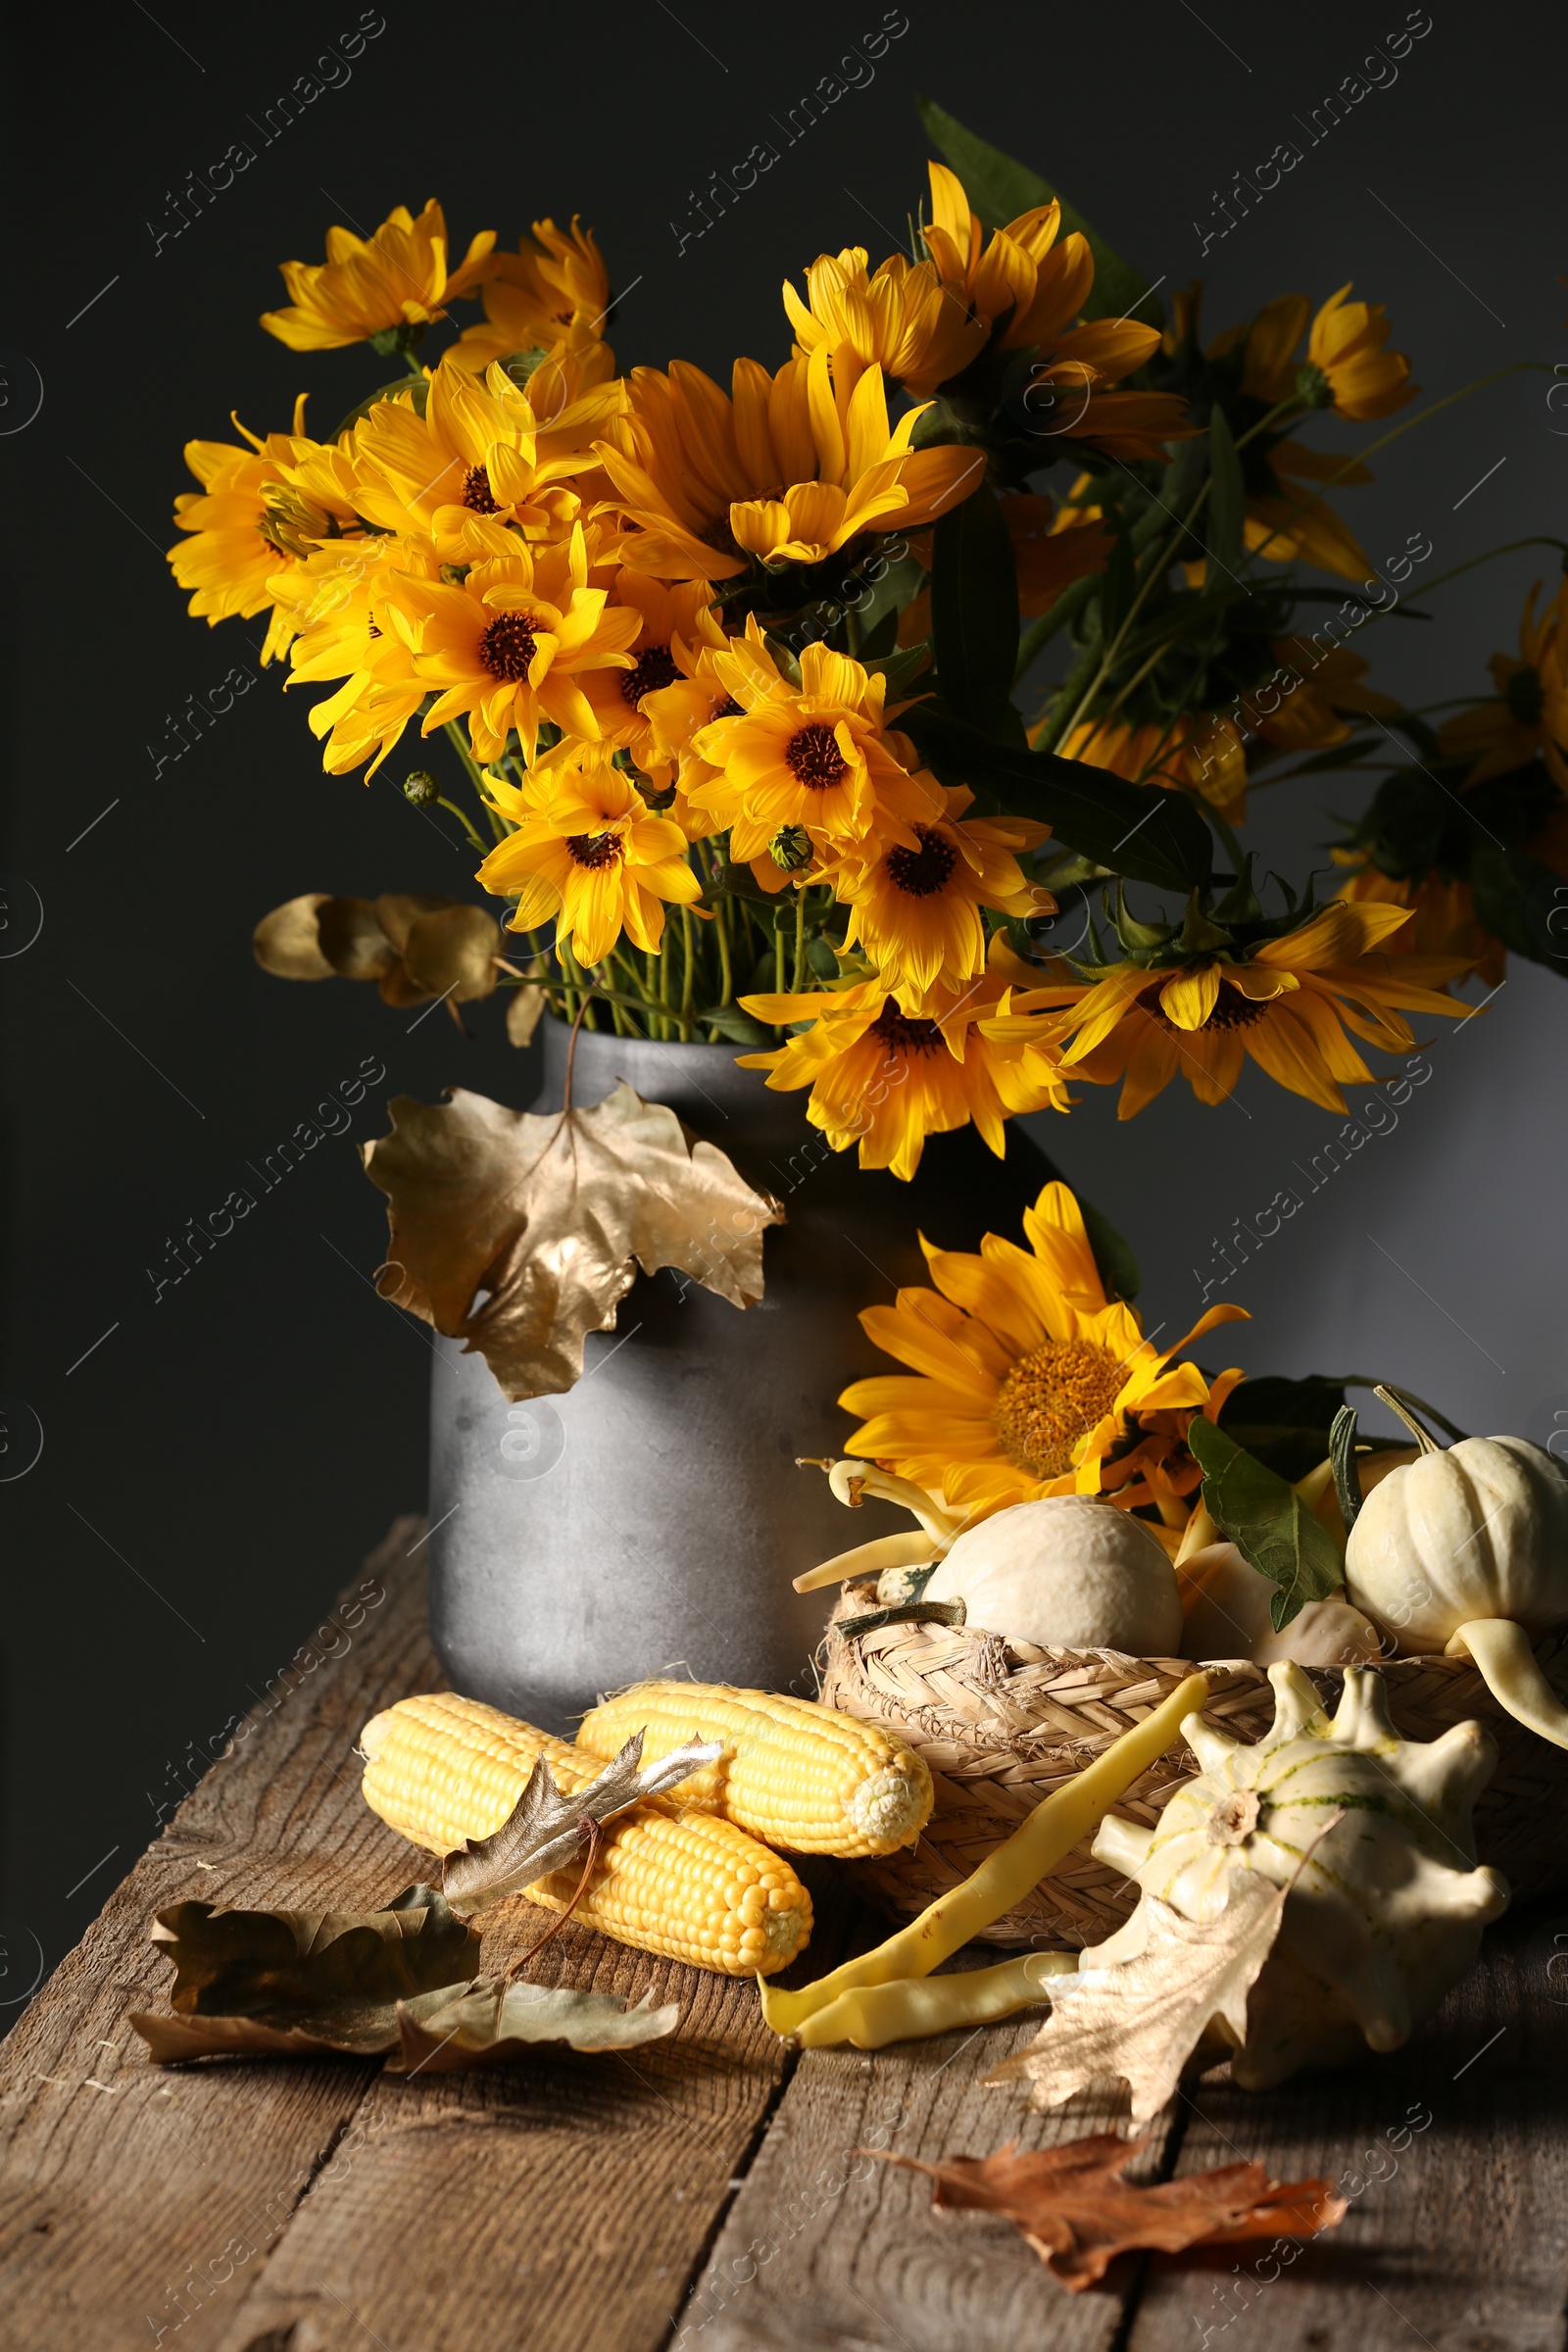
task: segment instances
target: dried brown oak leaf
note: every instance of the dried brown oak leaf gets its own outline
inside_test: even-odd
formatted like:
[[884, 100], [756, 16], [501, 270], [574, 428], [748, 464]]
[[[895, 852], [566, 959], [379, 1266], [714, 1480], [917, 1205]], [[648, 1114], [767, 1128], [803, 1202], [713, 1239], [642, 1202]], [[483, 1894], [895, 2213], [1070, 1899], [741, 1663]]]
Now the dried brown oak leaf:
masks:
[[389, 1199], [389, 1254], [376, 1279], [380, 1294], [480, 1353], [512, 1400], [568, 1391], [582, 1374], [585, 1335], [609, 1329], [638, 1270], [679, 1269], [741, 1308], [762, 1297], [761, 1233], [784, 1217], [776, 1200], [751, 1190], [722, 1152], [704, 1142], [690, 1143], [672, 1110], [645, 1102], [622, 1081], [602, 1104], [553, 1115], [522, 1114], [460, 1088], [438, 1106], [402, 1097], [392, 1102], [393, 1134], [361, 1147], [368, 1173]]
[[397, 2077], [453, 2072], [521, 2058], [538, 2045], [564, 2041], [579, 2052], [612, 2051], [665, 2036], [674, 2031], [680, 2015], [678, 2002], [655, 2008], [649, 1993], [631, 2007], [611, 1996], [563, 1987], [551, 1988], [523, 1982], [483, 1982], [455, 1989], [453, 1995], [437, 2006], [399, 2004], [401, 2047], [384, 2071]]
[[1234, 2047], [1246, 2041], [1248, 1996], [1275, 1941], [1288, 1890], [1257, 1874], [1235, 1874], [1224, 1909], [1213, 1919], [1197, 1924], [1147, 1892], [1130, 1919], [1107, 1942], [1081, 1954], [1078, 1972], [1052, 1981], [1053, 2013], [1032, 2043], [986, 2078], [993, 2084], [1020, 2075], [1028, 2081], [1032, 2104], [1049, 2109], [1106, 2078], [1123, 2078], [1131, 2088], [1133, 2122], [1148, 2121], [1173, 2095], [1185, 2066], [1216, 2021]]
[[175, 1965], [172, 2018], [136, 2014], [129, 2019], [159, 2064], [226, 2051], [318, 2055], [329, 2050], [369, 2056], [399, 2045], [399, 2010], [407, 2006], [416, 2017], [448, 2003], [468, 1987], [477, 1968], [481, 1939], [434, 1888], [416, 1884], [379, 1912], [362, 1915], [218, 1908], [203, 1901], [184, 1901], [157, 1914], [151, 1938]]
[[1109, 2134], [1091, 2135], [1053, 2149], [1021, 2154], [1012, 2144], [986, 2158], [956, 2158], [934, 2164], [891, 2154], [885, 2160], [930, 2176], [937, 2183], [932, 2203], [940, 2210], [980, 2210], [1011, 2220], [1055, 2278], [1074, 2292], [1098, 2282], [1115, 2256], [1137, 2248], [1175, 2253], [1195, 2246], [1233, 2243], [1251, 2237], [1311, 2236], [1341, 2221], [1348, 2205], [1321, 2179], [1275, 2184], [1260, 2162], [1241, 2162], [1152, 2186], [1132, 2185], [1122, 2178], [1125, 2168], [1150, 2143]]

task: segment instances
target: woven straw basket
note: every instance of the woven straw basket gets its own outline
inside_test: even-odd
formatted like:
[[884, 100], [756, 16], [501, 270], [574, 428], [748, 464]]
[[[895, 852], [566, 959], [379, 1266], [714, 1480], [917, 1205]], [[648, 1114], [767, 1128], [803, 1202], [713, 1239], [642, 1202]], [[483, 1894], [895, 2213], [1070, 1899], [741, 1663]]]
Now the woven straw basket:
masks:
[[[966, 1627], [901, 1622], [844, 1640], [835, 1622], [875, 1608], [874, 1584], [846, 1587], [827, 1631], [821, 1698], [829, 1706], [896, 1730], [926, 1756], [937, 1791], [933, 1815], [914, 1848], [858, 1866], [888, 1909], [910, 1916], [964, 1878], [1042, 1797], [1071, 1778], [1133, 1723], [1145, 1717], [1193, 1668], [1188, 1661], [1136, 1659], [1112, 1650], [1048, 1650]], [[1479, 1859], [1503, 1871], [1517, 1898], [1540, 1893], [1568, 1881], [1568, 1753], [1525, 1729], [1499, 1708], [1470, 1661], [1427, 1655], [1384, 1662], [1393, 1718], [1405, 1739], [1427, 1740], [1468, 1717], [1483, 1720], [1498, 1746], [1498, 1767], [1474, 1807]], [[987, 1931], [987, 1940], [1005, 1945], [1087, 1944], [1102, 1940], [1127, 1918], [1138, 1896], [1118, 1873], [1094, 1859], [1085, 1839], [1029, 1898]], [[1273, 1722], [1273, 1693], [1263, 1669], [1244, 1660], [1206, 1665], [1212, 1685], [1204, 1715], [1239, 1740], [1256, 1740]], [[1152, 1824], [1177, 1785], [1198, 1769], [1183, 1743], [1140, 1778], [1113, 1810], [1140, 1823]], [[1568, 1636], [1538, 1642], [1535, 1652], [1555, 1689], [1568, 1697]], [[1343, 1686], [1339, 1672], [1313, 1670], [1311, 1676], [1331, 1711]]]

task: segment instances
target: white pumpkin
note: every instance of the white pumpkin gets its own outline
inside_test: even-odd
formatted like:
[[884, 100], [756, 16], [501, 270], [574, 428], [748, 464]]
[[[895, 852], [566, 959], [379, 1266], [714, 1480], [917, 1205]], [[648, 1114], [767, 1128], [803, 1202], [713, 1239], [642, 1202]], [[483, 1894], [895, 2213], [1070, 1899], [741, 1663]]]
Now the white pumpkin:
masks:
[[1182, 1615], [1176, 1576], [1166, 1550], [1153, 1534], [1130, 1514], [1100, 1498], [1067, 1494], [1038, 1499], [1005, 1508], [957, 1537], [924, 1589], [925, 1600], [963, 1600], [967, 1625], [1044, 1647], [1109, 1647], [1137, 1656], [1167, 1657], [1180, 1654]]
[[[1508, 1885], [1493, 1868], [1475, 1868], [1470, 1809], [1495, 1763], [1495, 1744], [1478, 1722], [1460, 1723], [1430, 1743], [1402, 1741], [1388, 1715], [1385, 1684], [1375, 1671], [1351, 1667], [1332, 1724], [1298, 1667], [1276, 1663], [1269, 1672], [1276, 1697], [1276, 1722], [1257, 1745], [1240, 1744], [1195, 1715], [1182, 1727], [1201, 1773], [1178, 1786], [1152, 1830], [1107, 1815], [1095, 1838], [1093, 1853], [1194, 1923], [1214, 1920], [1226, 1907], [1237, 1874], [1256, 1872], [1289, 1889], [1278, 1937], [1247, 2000], [1245, 2040], [1233, 2059], [1233, 2076], [1245, 2088], [1268, 2088], [1304, 2066], [1341, 2064], [1363, 2051], [1397, 2049], [1475, 1961], [1484, 1925], [1506, 1907]], [[1099, 1954], [1113, 1959], [1140, 1948], [1137, 1912]]]
[[1245, 1657], [1263, 1666], [1282, 1660], [1312, 1667], [1343, 1667], [1376, 1658], [1381, 1646], [1380, 1634], [1361, 1611], [1339, 1597], [1306, 1603], [1283, 1631], [1275, 1632], [1271, 1611], [1276, 1585], [1250, 1564], [1233, 1543], [1217, 1542], [1193, 1552], [1179, 1565], [1184, 1591], [1183, 1655], [1196, 1660]]
[[1441, 1651], [1465, 1623], [1478, 1618], [1505, 1618], [1539, 1634], [1568, 1624], [1568, 1476], [1550, 1454], [1523, 1439], [1466, 1439], [1445, 1449], [1434, 1447], [1384, 1477], [1364, 1502], [1348, 1537], [1346, 1582], [1352, 1601], [1396, 1635], [1402, 1649], [1416, 1653]]

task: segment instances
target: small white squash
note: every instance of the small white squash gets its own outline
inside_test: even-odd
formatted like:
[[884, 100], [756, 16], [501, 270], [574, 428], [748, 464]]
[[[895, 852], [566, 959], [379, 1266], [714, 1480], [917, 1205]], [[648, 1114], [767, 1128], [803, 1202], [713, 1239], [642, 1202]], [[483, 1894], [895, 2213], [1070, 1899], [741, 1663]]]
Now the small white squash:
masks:
[[[1152, 1830], [1107, 1815], [1094, 1842], [1093, 1853], [1192, 1922], [1213, 1921], [1226, 1908], [1237, 1875], [1254, 1872], [1289, 1889], [1278, 1937], [1248, 1998], [1245, 2041], [1233, 2060], [1233, 2078], [1246, 2088], [1268, 2088], [1302, 2068], [1398, 2048], [1478, 1956], [1483, 1926], [1506, 1907], [1508, 1885], [1493, 1868], [1475, 1868], [1471, 1806], [1495, 1763], [1495, 1746], [1480, 1723], [1462, 1722], [1429, 1743], [1403, 1741], [1391, 1724], [1383, 1679], [1370, 1669], [1350, 1668], [1333, 1723], [1323, 1715], [1314, 1688], [1295, 1664], [1276, 1664], [1269, 1671], [1277, 1701], [1274, 1726], [1257, 1745], [1240, 1744], [1196, 1715], [1182, 1726], [1202, 1771], [1178, 1787]], [[1099, 1952], [1113, 1959], [1138, 1948], [1139, 1913]]]
[[956, 1538], [924, 1590], [930, 1601], [963, 1599], [967, 1625], [1044, 1647], [1109, 1647], [1137, 1656], [1167, 1657], [1180, 1654], [1182, 1616], [1176, 1575], [1164, 1547], [1147, 1526], [1107, 1501], [1087, 1496], [1065, 1495], [1031, 1500], [1003, 1510]]
[[1248, 1562], [1234, 1544], [1220, 1541], [1197, 1550], [1179, 1564], [1184, 1591], [1183, 1654], [1195, 1660], [1245, 1657], [1264, 1666], [1283, 1659], [1310, 1667], [1343, 1667], [1376, 1658], [1381, 1647], [1379, 1633], [1362, 1612], [1339, 1597], [1306, 1603], [1284, 1631], [1274, 1631], [1271, 1610], [1276, 1585]]
[[1422, 1449], [1415, 1460], [1388, 1474], [1362, 1503], [1348, 1541], [1346, 1574], [1348, 1596], [1410, 1652], [1471, 1656], [1497, 1701], [1524, 1724], [1554, 1743], [1568, 1748], [1568, 1712], [1534, 1655], [1532, 1637], [1568, 1626], [1568, 1476], [1551, 1454], [1520, 1438], [1466, 1439], [1441, 1448], [1391, 1394], [1377, 1392], [1410, 1427]]
[[1434, 1448], [1385, 1477], [1363, 1503], [1347, 1544], [1347, 1580], [1352, 1600], [1397, 1636], [1401, 1648], [1416, 1653], [1441, 1651], [1462, 1625], [1475, 1618], [1507, 1618], [1538, 1634], [1568, 1624], [1568, 1477], [1552, 1456], [1524, 1439], [1470, 1438], [1446, 1448]]

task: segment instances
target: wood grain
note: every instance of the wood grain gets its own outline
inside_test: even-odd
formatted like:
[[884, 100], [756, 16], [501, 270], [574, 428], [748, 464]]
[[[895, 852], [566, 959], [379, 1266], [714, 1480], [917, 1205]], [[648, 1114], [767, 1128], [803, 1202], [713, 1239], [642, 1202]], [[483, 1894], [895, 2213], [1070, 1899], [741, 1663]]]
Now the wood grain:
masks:
[[[1532, 2352], [1560, 2343], [1568, 2281], [1568, 1907], [1538, 1906], [1494, 1930], [1481, 1965], [1405, 2052], [1252, 2098], [1209, 2077], [1157, 2126], [1143, 2177], [1259, 2156], [1279, 2179], [1325, 2172], [1352, 2196], [1350, 2219], [1272, 2276], [1273, 2255], [1121, 2262], [1102, 2292], [1067, 2296], [1004, 2222], [932, 2213], [929, 2182], [858, 2152], [879, 2146], [927, 2157], [1050, 2144], [1106, 2126], [1111, 2110], [1089, 2100], [1039, 2118], [981, 2078], [1034, 2032], [1028, 2020], [878, 2052], [790, 2052], [762, 2028], [753, 1988], [617, 1947], [572, 1923], [532, 1971], [544, 1981], [681, 2003], [679, 2034], [623, 2058], [542, 2053], [533, 2064], [480, 2075], [398, 2082], [365, 2062], [233, 2060], [155, 2070], [124, 2023], [130, 2010], [167, 2006], [168, 1968], [146, 1941], [152, 1912], [180, 1899], [368, 1909], [418, 1875], [424, 1861], [364, 1807], [352, 1746], [366, 1718], [396, 1695], [440, 1684], [424, 1632], [417, 1522], [402, 1522], [366, 1569], [376, 1594], [332, 1657], [308, 1652], [189, 1797], [14, 2029], [0, 2060], [0, 2344], [107, 2352], [141, 2343], [203, 2352]], [[872, 1936], [846, 1866], [807, 1865], [820, 1925], [794, 1982], [831, 1966], [854, 1935]], [[486, 1965], [502, 1965], [547, 1923], [520, 1903], [486, 1924]]]
[[1176, 2170], [1181, 2174], [1250, 2156], [1266, 2162], [1277, 2179], [1326, 2175], [1352, 2201], [1346, 2222], [1278, 2274], [1266, 2251], [1205, 2271], [1152, 2264], [1128, 2343], [1135, 2352], [1355, 2352], [1381, 2345], [1400, 2352], [1526, 2352], [1561, 2343], [1568, 2287], [1568, 1907], [1557, 1897], [1515, 1914], [1490, 1933], [1483, 1961], [1404, 2051], [1337, 2073], [1298, 2078], [1279, 2093], [1252, 2097], [1224, 2081], [1198, 2086]]
[[[991, 2152], [1010, 2139], [1035, 2148], [1110, 2127], [1105, 2104], [1084, 2099], [1052, 2118], [1022, 2113], [1016, 2091], [983, 2087], [982, 2075], [1033, 2038], [1038, 2018], [889, 2048], [871, 2055], [849, 2050], [805, 2052], [683, 2317], [675, 2352], [732, 2352], [743, 2343], [772, 2344], [774, 2328], [795, 2346], [873, 2346], [897, 2352], [1009, 2352], [1049, 2340], [1054, 2352], [1108, 2352], [1121, 2319], [1120, 2292], [1072, 2297], [1054, 2282], [1009, 2224], [987, 2217], [933, 2215], [930, 2181], [855, 2151], [881, 2146], [923, 2158]], [[1154, 2178], [1164, 2133], [1158, 2132], [1137, 2177]]]
[[[170, 2071], [151, 2068], [124, 2020], [132, 2009], [167, 2007], [168, 1968], [146, 1941], [152, 1912], [183, 1897], [262, 1905], [361, 1909], [385, 1901], [426, 1865], [364, 1806], [353, 1743], [364, 1721], [391, 1698], [440, 1682], [425, 1635], [415, 1522], [400, 1524], [366, 1572], [386, 1591], [342, 1655], [310, 1668], [275, 1705], [252, 1715], [232, 1756], [214, 1766], [11, 2034], [0, 2081], [0, 2340], [91, 2352], [146, 2341], [191, 2352], [322, 2352], [378, 2341], [393, 2352], [466, 2352], [487, 2345], [608, 2352], [660, 2345], [785, 2075], [782, 2045], [761, 2026], [753, 1987], [627, 1951], [571, 1925], [540, 1961], [539, 1980], [681, 2003], [679, 2037], [624, 2058], [543, 2054], [537, 2064], [475, 2077], [385, 2082], [370, 2063], [228, 2060]], [[503, 1965], [550, 1922], [519, 1902], [486, 1928], [486, 1965]]]

